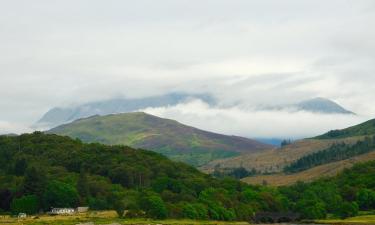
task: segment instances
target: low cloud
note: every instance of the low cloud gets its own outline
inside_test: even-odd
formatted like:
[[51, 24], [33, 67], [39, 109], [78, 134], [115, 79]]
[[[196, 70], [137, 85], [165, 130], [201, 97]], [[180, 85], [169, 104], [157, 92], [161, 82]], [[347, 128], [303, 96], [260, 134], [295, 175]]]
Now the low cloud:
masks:
[[212, 107], [200, 100], [193, 100], [188, 102], [174, 106], [155, 108], [149, 108], [142, 110], [148, 113], [161, 117], [173, 119], [185, 124], [214, 132], [231, 135], [236, 135], [253, 138], [291, 138], [295, 139], [311, 137], [321, 134], [333, 129], [342, 129], [360, 123], [369, 119], [363, 116], [332, 114], [321, 114], [302, 111], [292, 112], [286, 110], [276, 111], [259, 111], [251, 109], [246, 109], [238, 107], [224, 108]]
[[27, 133], [32, 131], [33, 130], [26, 125], [24, 124], [13, 123], [5, 121], [0, 121], [0, 135], [5, 134], [16, 134]]

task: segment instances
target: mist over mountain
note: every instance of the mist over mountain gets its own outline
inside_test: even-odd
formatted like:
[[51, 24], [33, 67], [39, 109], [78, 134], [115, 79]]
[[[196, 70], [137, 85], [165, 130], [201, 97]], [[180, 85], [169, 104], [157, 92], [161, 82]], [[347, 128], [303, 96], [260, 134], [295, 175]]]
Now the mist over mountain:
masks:
[[356, 114], [346, 109], [345, 108], [334, 101], [329, 99], [320, 97], [315, 97], [317, 98], [313, 98], [305, 100], [295, 103], [271, 106], [267, 105], [260, 107], [261, 110], [284, 110], [292, 112], [304, 111], [307, 112], [323, 114], [331, 114], [354, 115]]
[[68, 107], [57, 107], [53, 108], [43, 115], [42, 118], [33, 126], [44, 128], [50, 128], [79, 119], [89, 117], [95, 115], [104, 115], [137, 111], [138, 110], [149, 107], [160, 107], [177, 104], [188, 100], [197, 98], [209, 104], [214, 105], [216, 100], [211, 96], [207, 94], [197, 94], [175, 93], [170, 93], [165, 95], [142, 98], [136, 98], [132, 99], [128, 98], [116, 98], [107, 100], [91, 102], [76, 106]]

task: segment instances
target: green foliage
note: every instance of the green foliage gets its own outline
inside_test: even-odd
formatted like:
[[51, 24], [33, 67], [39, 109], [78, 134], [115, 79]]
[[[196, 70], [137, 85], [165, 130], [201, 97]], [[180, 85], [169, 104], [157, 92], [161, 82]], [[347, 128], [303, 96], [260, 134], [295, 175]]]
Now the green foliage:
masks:
[[363, 210], [367, 210], [374, 209], [375, 207], [375, 191], [370, 189], [365, 188], [361, 188], [357, 193], [356, 199], [360, 209]]
[[299, 172], [320, 165], [328, 163], [342, 160], [354, 157], [355, 156], [367, 153], [375, 150], [375, 135], [371, 138], [367, 137], [363, 141], [359, 141], [353, 145], [349, 145], [344, 143], [338, 144], [334, 144], [329, 148], [303, 157], [294, 162], [283, 170], [286, 172], [289, 173]]
[[12, 214], [25, 213], [30, 214], [34, 214], [38, 212], [39, 208], [39, 204], [38, 197], [34, 195], [26, 195], [19, 198], [13, 199], [13, 200], [11, 204], [11, 208]]
[[[33, 166], [30, 166], [26, 171], [23, 187], [23, 193], [26, 194], [41, 196], [44, 191], [46, 184], [46, 178], [44, 173], [46, 172], [41, 169], [42, 168], [37, 168]], [[15, 171], [16, 175], [17, 171]]]
[[349, 217], [353, 217], [358, 215], [359, 209], [358, 204], [355, 202], [345, 202], [341, 204], [338, 211], [338, 216], [342, 219], [348, 218]]
[[[25, 212], [31, 214], [50, 207], [74, 207], [80, 204], [88, 204], [91, 209], [103, 210], [114, 209], [122, 216], [121, 212], [127, 211], [126, 217], [143, 216], [154, 218], [180, 218], [226, 220], [250, 220], [259, 211], [278, 212], [294, 211], [309, 219], [325, 218], [327, 214], [343, 217], [356, 215], [358, 207], [362, 210], [374, 210], [375, 172], [375, 162], [357, 165], [334, 178], [320, 180], [308, 184], [300, 183], [287, 187], [274, 188], [266, 186], [250, 186], [232, 178], [217, 179], [204, 174], [192, 167], [181, 163], [176, 163], [157, 153], [141, 150], [136, 150], [123, 146], [108, 146], [97, 144], [84, 144], [79, 141], [64, 137], [35, 133], [22, 136], [21, 152], [19, 148], [19, 137], [8, 137], [0, 136], [0, 161], [6, 163], [0, 164], [0, 206], [2, 211]], [[19, 159], [27, 159], [27, 168], [21, 176], [24, 164]], [[18, 160], [20, 166], [14, 166]]]
[[213, 171], [212, 175], [217, 178], [232, 177], [238, 179], [240, 179], [258, 174], [258, 172], [254, 169], [253, 169], [250, 171], [247, 170], [243, 167], [240, 167], [236, 168], [229, 168], [223, 169], [215, 168], [214, 173]]
[[334, 130], [330, 131], [327, 133], [317, 137], [315, 138], [319, 139], [327, 139], [344, 138], [356, 136], [360, 136], [373, 135], [375, 134], [375, 119], [373, 119], [358, 125], [341, 130]]
[[141, 203], [141, 207], [146, 210], [146, 215], [150, 217], [150, 218], [161, 219], [165, 219], [168, 215], [167, 209], [164, 202], [158, 195], [154, 194], [146, 194], [146, 196], [142, 197]]
[[77, 191], [74, 186], [62, 182], [56, 181], [51, 181], [47, 186], [46, 190], [44, 193], [43, 197], [45, 209], [48, 209], [52, 207], [66, 208], [73, 207], [77, 207], [78, 205], [79, 196]]
[[122, 218], [124, 216], [125, 206], [124, 202], [120, 200], [117, 200], [113, 203], [114, 209], [119, 217]]
[[279, 188], [280, 193], [288, 199], [289, 199], [289, 206], [291, 210], [301, 213], [304, 218], [310, 219], [325, 218], [328, 213], [336, 216], [337, 217], [344, 218], [357, 215], [359, 208], [362, 210], [374, 210], [375, 208], [374, 202], [375, 180], [375, 160], [367, 163], [355, 165], [353, 168], [346, 170], [335, 178], [328, 178], [316, 181], [309, 184], [302, 183], [298, 183], [289, 187], [283, 187]]

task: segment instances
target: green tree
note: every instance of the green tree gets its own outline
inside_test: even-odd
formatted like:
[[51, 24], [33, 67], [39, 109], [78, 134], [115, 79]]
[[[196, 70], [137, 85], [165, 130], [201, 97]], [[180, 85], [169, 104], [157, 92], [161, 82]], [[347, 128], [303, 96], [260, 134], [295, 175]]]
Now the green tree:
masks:
[[368, 189], [362, 188], [364, 189], [360, 189], [357, 194], [357, 201], [360, 208], [360, 209], [365, 210], [374, 209], [375, 207], [375, 191]]
[[186, 205], [185, 203], [182, 209], [182, 214], [184, 218], [195, 219], [199, 218], [198, 217], [198, 214], [196, 210], [192, 204], [187, 203]]
[[90, 194], [89, 191], [89, 187], [88, 182], [87, 175], [85, 171], [81, 170], [80, 174], [77, 181], [77, 189], [80, 199], [80, 204], [86, 204], [87, 202], [87, 198], [88, 198]]
[[124, 202], [120, 200], [116, 200], [113, 204], [114, 209], [119, 217], [122, 218], [124, 215], [125, 208], [125, 204]]
[[141, 208], [145, 210], [147, 216], [157, 219], [164, 219], [166, 218], [168, 214], [167, 209], [163, 201], [159, 196], [155, 194], [150, 194], [152, 195], [145, 196], [142, 198], [141, 203]]
[[47, 209], [51, 207], [76, 207], [79, 199], [78, 193], [75, 187], [69, 184], [64, 183], [59, 181], [51, 181], [47, 186], [46, 190], [43, 196], [45, 209], [46, 208]]
[[13, 200], [11, 204], [11, 210], [13, 214], [24, 213], [31, 214], [35, 214], [38, 212], [39, 208], [39, 201], [37, 196], [33, 195], [26, 195], [19, 198], [13, 199]]
[[349, 203], [351, 202], [345, 202], [343, 203], [342, 203], [338, 212], [338, 216], [343, 219], [345, 218], [357, 216], [358, 214], [359, 208], [357, 203], [355, 202]]
[[25, 177], [23, 187], [23, 193], [25, 194], [32, 195], [36, 195], [40, 198], [42, 195], [44, 191], [46, 185], [46, 181], [45, 172], [41, 168], [37, 168], [33, 166], [32, 166], [27, 169], [25, 173]]

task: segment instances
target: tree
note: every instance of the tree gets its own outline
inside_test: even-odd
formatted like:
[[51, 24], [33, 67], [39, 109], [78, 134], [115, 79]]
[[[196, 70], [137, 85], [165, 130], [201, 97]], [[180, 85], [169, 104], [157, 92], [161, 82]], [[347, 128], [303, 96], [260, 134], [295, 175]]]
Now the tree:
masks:
[[116, 200], [113, 204], [114, 209], [119, 217], [122, 218], [124, 216], [125, 206], [124, 202], [120, 200]]
[[164, 219], [167, 217], [168, 213], [165, 205], [163, 201], [160, 197], [160, 196], [153, 194], [149, 195], [142, 198], [141, 203], [141, 208], [145, 210], [146, 214], [147, 215], [152, 218], [159, 219]]
[[365, 210], [371, 209], [375, 208], [375, 191], [368, 189], [366, 189], [362, 188], [364, 189], [360, 189], [357, 194], [357, 201], [359, 205], [360, 209]]
[[25, 172], [27, 168], [27, 162], [25, 158], [20, 158], [22, 159], [18, 159], [15, 163], [14, 167], [14, 171], [15, 175], [20, 176], [24, 175]]
[[87, 202], [87, 198], [88, 198], [90, 194], [89, 191], [89, 187], [86, 172], [82, 170], [81, 171], [77, 181], [77, 190], [80, 197], [80, 203], [82, 204], [86, 204]]
[[33, 195], [27, 195], [20, 198], [13, 199], [13, 200], [11, 204], [11, 210], [13, 214], [24, 213], [30, 214], [34, 214], [38, 212], [39, 208], [39, 202], [37, 196]]
[[357, 203], [355, 202], [349, 203], [351, 202], [343, 202], [345, 203], [341, 204], [340, 209], [338, 212], [338, 216], [343, 219], [350, 217], [353, 217], [358, 215], [359, 208]]
[[25, 173], [25, 177], [23, 187], [23, 193], [25, 194], [38, 196], [40, 198], [42, 195], [44, 191], [46, 185], [46, 181], [45, 172], [40, 169], [42, 168], [37, 168], [33, 166], [32, 166], [27, 169]]
[[9, 211], [13, 196], [11, 191], [8, 189], [4, 189], [6, 190], [0, 190], [0, 209], [4, 210], [5, 211]]
[[182, 214], [184, 218], [195, 219], [199, 218], [198, 217], [198, 214], [196, 210], [192, 204], [187, 203], [187, 204], [184, 205], [182, 209]]
[[78, 193], [75, 187], [69, 184], [63, 183], [59, 181], [51, 181], [48, 185], [45, 192], [43, 196], [45, 209], [46, 208], [47, 209], [51, 207], [76, 207], [79, 199]]

